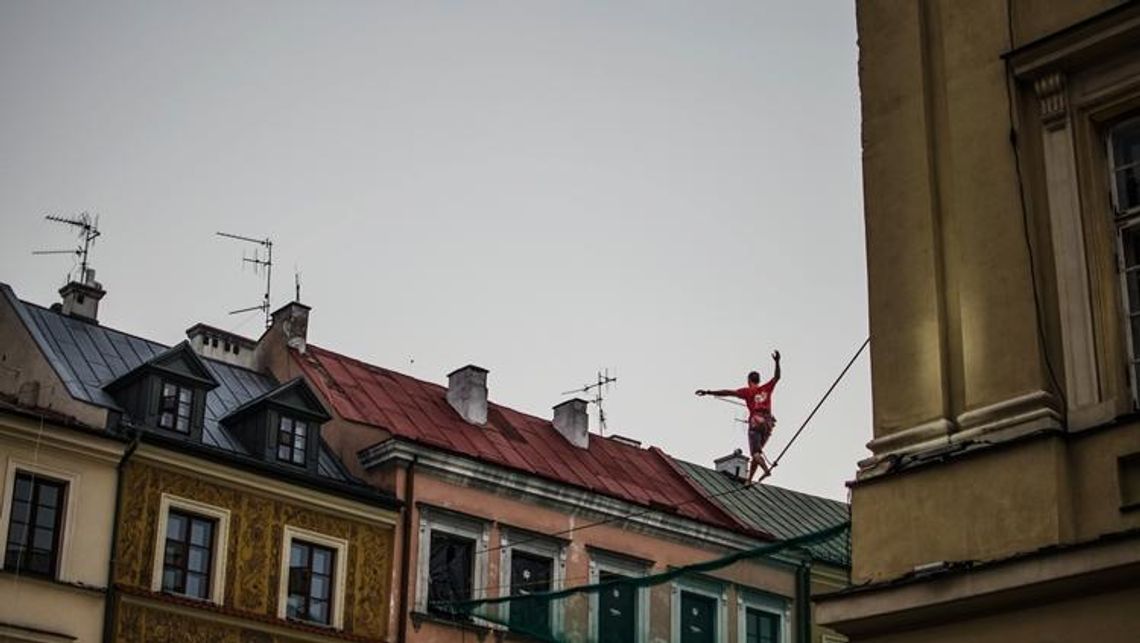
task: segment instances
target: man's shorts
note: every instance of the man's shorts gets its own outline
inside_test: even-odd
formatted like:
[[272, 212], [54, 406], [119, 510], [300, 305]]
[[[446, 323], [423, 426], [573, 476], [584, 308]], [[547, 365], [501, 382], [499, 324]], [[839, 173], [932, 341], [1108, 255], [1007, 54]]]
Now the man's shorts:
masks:
[[754, 454], [760, 452], [770, 437], [773, 429], [776, 423], [776, 419], [768, 411], [757, 411], [750, 417], [748, 434], [750, 451]]

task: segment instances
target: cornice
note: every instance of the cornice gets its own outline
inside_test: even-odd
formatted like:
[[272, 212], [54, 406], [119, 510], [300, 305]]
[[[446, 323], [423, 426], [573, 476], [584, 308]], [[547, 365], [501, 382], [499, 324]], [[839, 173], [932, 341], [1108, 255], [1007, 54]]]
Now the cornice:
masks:
[[199, 477], [205, 476], [225, 485], [238, 488], [245, 492], [286, 499], [334, 514], [388, 527], [395, 527], [398, 512], [373, 506], [334, 494], [321, 492], [304, 486], [290, 484], [273, 478], [179, 453], [144, 443], [139, 448], [135, 457], [181, 473]]

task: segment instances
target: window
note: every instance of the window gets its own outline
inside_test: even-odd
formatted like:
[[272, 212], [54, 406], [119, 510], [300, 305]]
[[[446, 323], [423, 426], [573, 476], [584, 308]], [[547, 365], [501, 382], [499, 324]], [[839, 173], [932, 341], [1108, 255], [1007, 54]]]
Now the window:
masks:
[[1117, 233], [1119, 269], [1122, 277], [1123, 299], [1127, 320], [1128, 352], [1133, 395], [1135, 399], [1140, 399], [1140, 313], [1140, 119], [1134, 119], [1112, 128], [1109, 139], [1114, 217]]
[[193, 395], [193, 390], [184, 386], [168, 382], [163, 382], [159, 408], [159, 416], [158, 423], [160, 427], [186, 433], [190, 432], [190, 425]]
[[210, 594], [216, 520], [182, 511], [172, 510], [167, 513], [167, 521], [161, 590], [206, 600]]
[[279, 591], [278, 617], [341, 629], [343, 626], [344, 599], [346, 583], [346, 563], [348, 555], [348, 541], [303, 529], [285, 525], [284, 530]]
[[789, 618], [790, 602], [784, 598], [765, 593], [750, 591], [745, 588], [738, 588], [737, 592], [738, 610], [737, 614], [738, 624], [738, 639], [744, 643], [784, 643], [786, 626]]
[[277, 456], [278, 460], [295, 464], [304, 465], [308, 432], [308, 423], [285, 416], [280, 416], [278, 426]]
[[672, 643], [717, 643], [727, 640], [726, 614], [726, 598], [723, 585], [713, 580], [687, 577], [674, 583], [671, 605]]
[[419, 544], [417, 560], [415, 611], [443, 618], [458, 618], [456, 611], [451, 605], [454, 601], [483, 598], [487, 585], [501, 583], [489, 583], [486, 576], [489, 533], [489, 525], [481, 520], [429, 507], [420, 507]]
[[468, 600], [472, 598], [475, 544], [475, 540], [437, 530], [432, 530], [430, 548], [428, 600], [427, 611], [438, 616], [454, 617], [459, 615], [450, 604], [456, 601]]
[[291, 544], [288, 586], [287, 618], [308, 621], [323, 624], [330, 624], [334, 572], [336, 553], [334, 549], [295, 539]]
[[745, 611], [745, 643], [779, 643], [779, 615], [749, 607]]
[[4, 563], [4, 567], [22, 573], [29, 573], [56, 578], [59, 566], [62, 518], [65, 506], [66, 483], [19, 470], [14, 477], [13, 482]]
[[682, 591], [680, 601], [680, 623], [681, 627], [680, 638], [681, 643], [714, 643], [717, 639], [716, 599], [696, 592]]
[[[565, 565], [565, 542], [524, 530], [506, 527], [500, 530], [501, 563], [499, 585], [509, 589], [511, 595], [520, 596], [562, 589]], [[563, 601], [542, 599], [515, 600], [501, 606], [499, 616], [512, 630], [540, 637], [558, 636], [562, 630], [563, 610]]]
[[[517, 551], [512, 553], [510, 593], [513, 597], [551, 591], [554, 562], [551, 558], [522, 551]], [[509, 624], [512, 630], [531, 634], [550, 635], [550, 601], [539, 599], [524, 599], [511, 602]]]
[[[648, 629], [648, 590], [629, 584], [615, 584], [602, 591], [591, 594], [589, 598], [590, 617], [589, 621], [590, 641], [597, 643], [620, 643], [643, 640]], [[625, 579], [635, 579], [647, 574], [653, 566], [651, 562], [590, 548], [589, 584], [609, 582], [619, 583]]]
[[221, 605], [224, 600], [224, 581], [228, 550], [228, 529], [231, 515], [228, 510], [189, 499], [163, 493], [160, 500], [155, 538], [151, 591], [184, 595]]

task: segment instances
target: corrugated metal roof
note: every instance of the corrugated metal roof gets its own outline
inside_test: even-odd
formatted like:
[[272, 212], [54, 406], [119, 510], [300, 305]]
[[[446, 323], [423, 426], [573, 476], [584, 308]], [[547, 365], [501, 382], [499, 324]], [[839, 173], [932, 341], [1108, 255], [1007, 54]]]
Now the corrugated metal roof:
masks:
[[[8, 286], [0, 284], [7, 298], [72, 396], [83, 401], [117, 411], [122, 410], [111, 396], [102, 387], [167, 350], [167, 346], [100, 325], [69, 317], [55, 311], [17, 299]], [[248, 452], [219, 420], [236, 408], [274, 389], [278, 383], [270, 376], [202, 356], [201, 360], [220, 385], [206, 394], [203, 434], [203, 444], [249, 457]], [[343, 482], [355, 482], [322, 441], [317, 470], [324, 477]]]
[[[845, 503], [767, 484], [756, 484], [746, 488], [743, 481], [710, 468], [675, 459], [683, 472], [696, 484], [703, 488], [715, 503], [734, 516], [754, 528], [771, 534], [782, 540], [830, 527], [849, 520], [849, 506]], [[823, 561], [846, 567], [850, 567], [850, 550], [847, 535], [843, 535], [810, 547], [813, 556]]]
[[668, 456], [657, 449], [643, 449], [592, 434], [586, 449], [575, 447], [558, 433], [551, 422], [491, 402], [485, 427], [469, 424], [446, 402], [446, 387], [371, 365], [310, 344], [304, 354], [292, 353], [311, 383], [321, 391], [338, 415], [348, 420], [386, 429], [399, 437], [642, 505], [676, 507], [679, 514], [698, 521], [736, 530], [749, 530], [707, 501], [668, 461]]

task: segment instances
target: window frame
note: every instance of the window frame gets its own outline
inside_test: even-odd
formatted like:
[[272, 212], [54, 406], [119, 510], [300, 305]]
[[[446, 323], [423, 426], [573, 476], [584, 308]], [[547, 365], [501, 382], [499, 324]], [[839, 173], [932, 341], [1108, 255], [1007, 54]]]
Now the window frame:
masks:
[[[195, 421], [195, 408], [198, 389], [172, 378], [166, 377], [159, 377], [157, 409], [155, 417], [155, 425], [161, 429], [185, 435], [191, 435], [194, 429]], [[170, 427], [163, 424], [163, 416], [170, 411], [164, 410], [164, 402], [167, 398], [165, 391], [167, 386], [174, 387], [176, 392], [174, 397], [175, 403], [173, 414], [173, 423]], [[183, 416], [178, 413], [181, 405], [181, 394], [184, 390], [189, 394], [188, 413], [186, 417], [186, 430], [178, 429], [178, 422]]]
[[[347, 559], [349, 551], [349, 541], [344, 539], [289, 525], [284, 525], [280, 555], [277, 616], [281, 620], [303, 623], [311, 626], [342, 630], [344, 626], [344, 615], [345, 595], [347, 584]], [[290, 564], [290, 556], [293, 540], [299, 540], [331, 549], [335, 551], [333, 564], [332, 597], [330, 608], [330, 620], [328, 624], [302, 619], [292, 619], [288, 618], [288, 588]]]
[[[23, 553], [16, 558], [24, 562], [13, 567], [15, 573], [46, 578], [53, 578], [57, 577], [61, 548], [61, 534], [67, 495], [67, 483], [47, 476], [22, 471], [15, 474], [12, 492], [12, 503], [15, 504], [15, 489], [22, 478], [29, 486], [28, 509], [27, 522], [21, 536], [16, 542], [19, 551]], [[46, 569], [34, 568], [25, 553], [35, 549], [36, 532], [43, 528], [38, 523], [41, 493], [45, 489], [55, 490], [56, 498], [50, 511], [54, 512], [54, 518], [50, 526], [51, 542], [46, 550], [48, 554]], [[12, 525], [10, 520], [5, 533], [4, 563], [8, 565], [7, 555], [10, 547], [13, 543]]]
[[[1131, 305], [1135, 303], [1140, 307], [1140, 302], [1130, 302], [1124, 238], [1126, 230], [1132, 229], [1133, 234], [1140, 235], [1140, 205], [1126, 211], [1122, 209], [1117, 183], [1117, 174], [1118, 170], [1114, 146], [1114, 132], [1122, 127], [1140, 124], [1140, 115], [1133, 114], [1112, 122], [1104, 128], [1104, 141], [1106, 153], [1106, 165], [1105, 170], [1109, 185], [1110, 223], [1113, 235], [1113, 245], [1120, 292], [1120, 322], [1124, 342], [1127, 377], [1133, 409], [1140, 408], [1140, 381], [1137, 372], [1140, 367], [1140, 360], [1136, 357], [1138, 338], [1133, 334]], [[1135, 272], [1140, 272], [1140, 263], [1133, 267]]]
[[[648, 561], [636, 562], [615, 554], [588, 548], [589, 560], [588, 583], [592, 585], [599, 583], [602, 571], [636, 578], [648, 575], [652, 569], [652, 563]], [[647, 640], [649, 629], [651, 601], [648, 587], [638, 587], [635, 599], [637, 610], [635, 621], [635, 641]], [[587, 640], [591, 643], [598, 643], [599, 599], [596, 591], [589, 594], [588, 616], [588, 631]]]
[[151, 573], [151, 591], [163, 594], [162, 583], [164, 567], [166, 528], [171, 508], [183, 513], [195, 514], [215, 521], [211, 559], [210, 591], [208, 597], [204, 599], [174, 592], [165, 592], [173, 595], [220, 605], [224, 605], [229, 541], [229, 532], [231, 512], [227, 509], [167, 493], [161, 493], [158, 516], [155, 527], [154, 540], [154, 554]]
[[[52, 579], [66, 581], [70, 579], [70, 557], [77, 498], [81, 490], [80, 486], [81, 476], [77, 473], [9, 457], [7, 463], [3, 493], [3, 503], [0, 512], [0, 532], [5, 536], [5, 552], [10, 521], [16, 473], [21, 472], [65, 483], [64, 512], [60, 517], [60, 525], [56, 537], [57, 554]], [[4, 565], [6, 555], [0, 557], [0, 570], [16, 572]], [[38, 577], [44, 576], [32, 573]]]
[[746, 643], [747, 626], [746, 615], [748, 609], [764, 612], [776, 616], [778, 620], [778, 643], [791, 643], [791, 621], [791, 601], [783, 597], [776, 596], [754, 589], [742, 587], [737, 587], [737, 640], [741, 643]]
[[716, 643], [724, 643], [729, 640], [727, 625], [727, 584], [720, 581], [692, 578], [683, 578], [672, 582], [671, 592], [670, 639], [671, 643], [681, 643], [681, 594], [685, 592], [715, 599], [717, 608], [716, 619], [717, 632], [715, 638]]
[[[338, 549], [300, 538], [293, 538], [290, 544], [289, 553], [289, 578], [287, 582], [286, 611], [286, 618], [290, 620], [311, 623], [324, 626], [332, 625], [332, 614], [337, 596], [334, 584], [336, 577], [336, 566], [338, 557]], [[318, 552], [326, 554], [331, 558], [328, 574], [321, 574], [328, 578], [328, 597], [324, 599], [327, 611], [327, 621], [319, 621], [304, 617], [298, 617], [289, 614], [289, 602], [293, 595], [301, 596], [304, 600], [306, 606], [302, 613], [309, 614], [314, 601], [312, 576], [319, 574], [314, 567], [314, 560]], [[292, 552], [298, 548], [305, 548], [308, 552], [308, 562], [304, 568], [310, 576], [310, 582], [304, 594], [296, 594], [292, 592], [292, 570], [296, 568], [292, 562]]]
[[[430, 613], [428, 608], [430, 569], [431, 536], [435, 530], [452, 536], [470, 539], [475, 542], [472, 578], [472, 600], [483, 598], [487, 595], [489, 570], [488, 559], [488, 546], [490, 534], [490, 522], [480, 519], [456, 514], [429, 507], [421, 507], [419, 511], [419, 534], [417, 546], [415, 599], [414, 608], [416, 612], [426, 615]], [[474, 623], [490, 626], [484, 619], [473, 618]]]
[[[505, 589], [508, 596], [512, 588], [513, 552], [516, 550], [532, 556], [547, 558], [551, 560], [551, 591], [560, 591], [564, 586], [566, 562], [566, 543], [528, 531], [503, 526], [499, 531], [500, 571], [500, 589]], [[549, 602], [550, 612], [548, 622], [552, 636], [559, 636], [563, 631], [565, 616], [565, 601], [561, 599]], [[504, 623], [510, 623], [510, 602], [501, 603], [499, 617]]]

